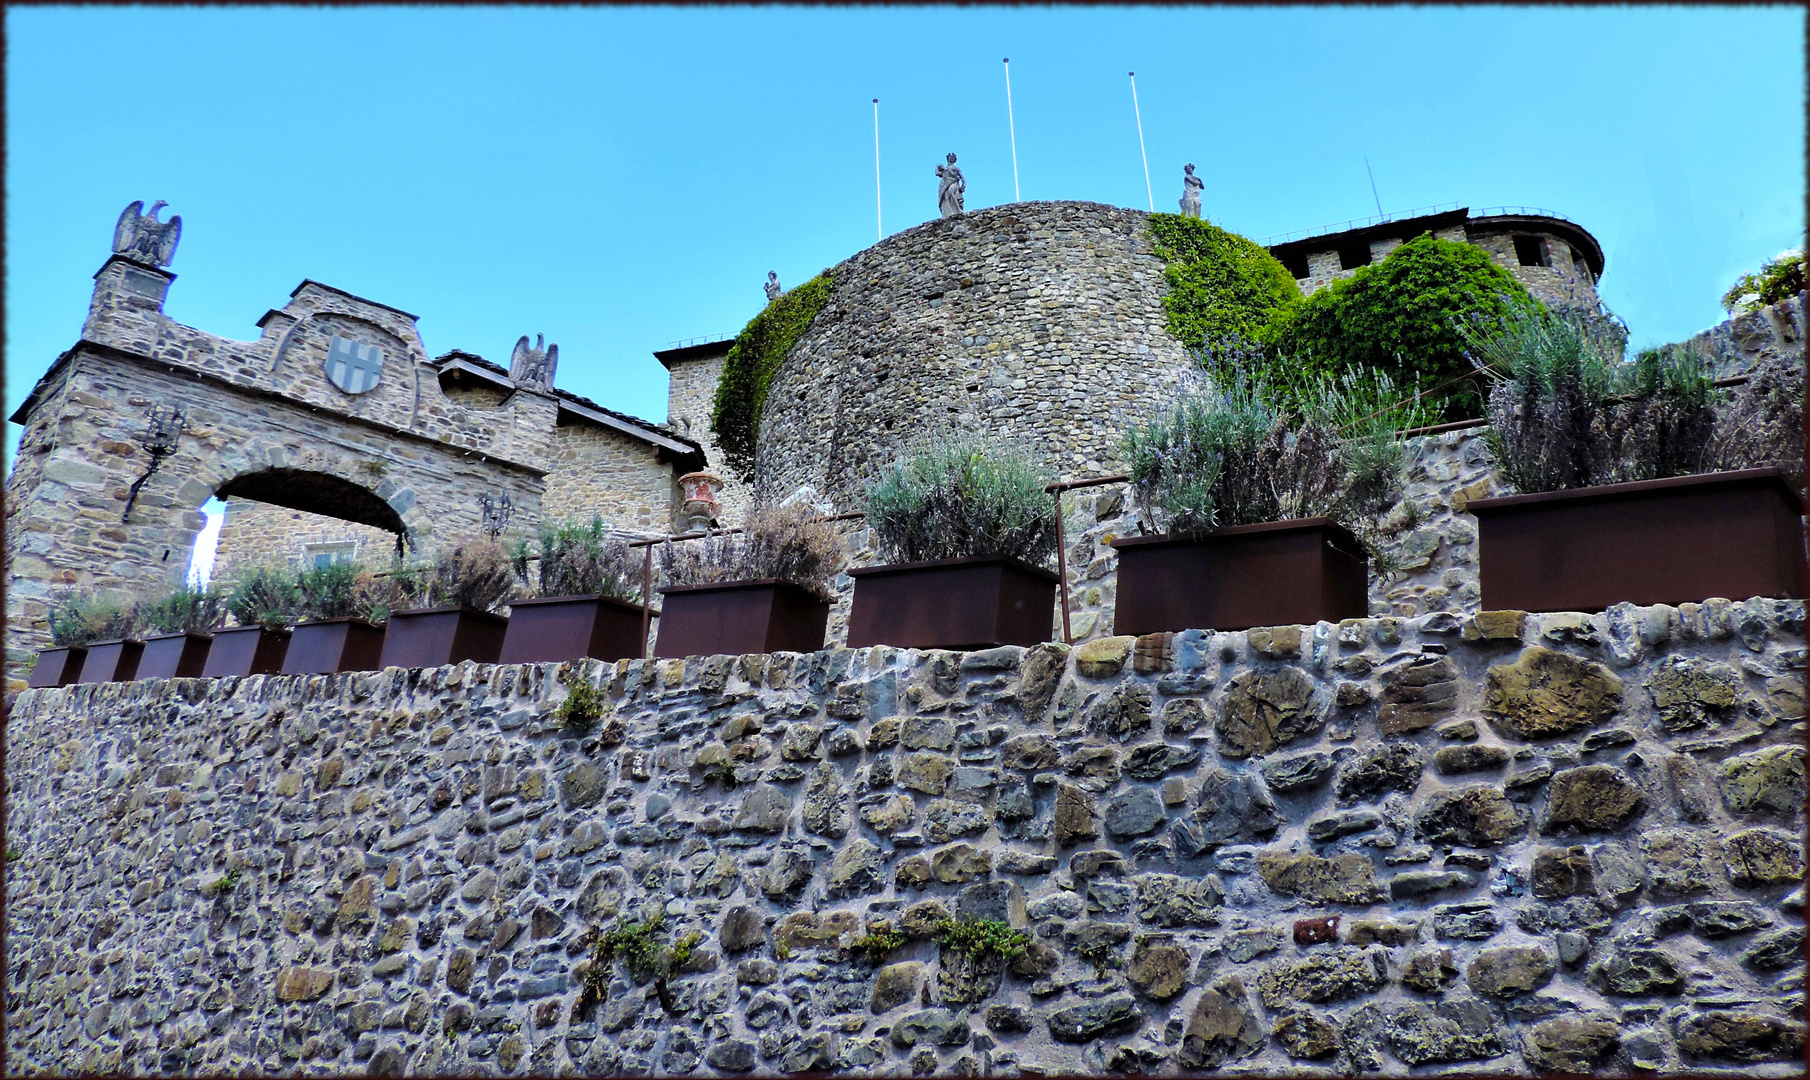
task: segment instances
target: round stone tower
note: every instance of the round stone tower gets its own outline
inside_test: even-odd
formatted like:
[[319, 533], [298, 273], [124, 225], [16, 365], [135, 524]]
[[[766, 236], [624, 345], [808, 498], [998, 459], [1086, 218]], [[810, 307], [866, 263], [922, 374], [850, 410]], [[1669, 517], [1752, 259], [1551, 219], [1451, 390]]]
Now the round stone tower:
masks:
[[1036, 202], [1001, 205], [923, 224], [887, 238], [832, 269], [832, 296], [775, 374], [764, 407], [756, 449], [755, 488], [762, 499], [782, 499], [807, 485], [845, 511], [857, 507], [866, 484], [920, 433], [964, 431], [1020, 441], [1046, 457], [1055, 472], [1068, 479], [1118, 471], [1122, 431], [1167, 402], [1194, 361], [1166, 329], [1164, 263], [1153, 253], [1144, 212], [1085, 202]]

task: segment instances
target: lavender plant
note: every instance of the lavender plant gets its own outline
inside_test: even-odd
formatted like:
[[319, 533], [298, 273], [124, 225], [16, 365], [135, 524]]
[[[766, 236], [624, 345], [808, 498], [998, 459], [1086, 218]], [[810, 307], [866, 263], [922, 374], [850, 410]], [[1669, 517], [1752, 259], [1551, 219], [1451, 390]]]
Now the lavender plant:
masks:
[[427, 583], [428, 600], [432, 605], [467, 607], [496, 612], [515, 594], [515, 576], [509, 553], [495, 540], [486, 537], [463, 541], [446, 550], [435, 563], [431, 577]]
[[[640, 563], [623, 541], [608, 534], [601, 516], [594, 516], [587, 525], [575, 522], [541, 523], [535, 539], [538, 550], [538, 595], [545, 597], [601, 594], [621, 601], [638, 602], [640, 598]], [[515, 544], [510, 553], [515, 574], [525, 584], [530, 583], [530, 543], [524, 539]]]
[[669, 540], [658, 549], [662, 575], [668, 583], [686, 585], [772, 578], [790, 581], [823, 600], [833, 598], [831, 584], [846, 558], [835, 528], [808, 505], [758, 507], [751, 512], [741, 533], [712, 533], [699, 540], [676, 543]]
[[93, 642], [132, 637], [141, 627], [133, 606], [113, 597], [99, 594], [89, 589], [73, 589], [62, 594], [50, 604], [48, 619], [53, 645], [60, 647], [84, 646]]
[[904, 563], [974, 556], [1010, 556], [1042, 567], [1055, 557], [1055, 518], [1052, 500], [1044, 488], [1054, 478], [1029, 452], [1012, 444], [970, 435], [928, 439], [883, 473], [867, 490], [865, 509], [867, 521], [884, 559]]
[[192, 586], [185, 584], [141, 602], [138, 608], [139, 616], [145, 628], [162, 634], [185, 633], [208, 633], [220, 626], [226, 615], [225, 598], [220, 591], [203, 586]]

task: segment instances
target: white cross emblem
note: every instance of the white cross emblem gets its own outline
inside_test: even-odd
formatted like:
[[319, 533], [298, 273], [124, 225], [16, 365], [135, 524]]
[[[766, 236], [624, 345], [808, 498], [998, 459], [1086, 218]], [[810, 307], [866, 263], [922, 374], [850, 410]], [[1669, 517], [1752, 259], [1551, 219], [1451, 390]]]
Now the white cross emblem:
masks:
[[327, 377], [332, 384], [349, 394], [359, 394], [373, 389], [378, 383], [385, 357], [382, 349], [375, 345], [366, 345], [335, 335], [331, 339], [325, 366]]

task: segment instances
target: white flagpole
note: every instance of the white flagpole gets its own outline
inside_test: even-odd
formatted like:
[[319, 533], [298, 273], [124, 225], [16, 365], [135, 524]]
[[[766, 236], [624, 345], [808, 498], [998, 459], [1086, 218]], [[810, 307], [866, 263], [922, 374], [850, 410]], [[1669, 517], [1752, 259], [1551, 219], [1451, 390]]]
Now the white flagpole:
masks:
[[1014, 176], [1014, 202], [1021, 201], [1015, 143], [1015, 122], [1013, 116], [1012, 101], [1008, 58], [1004, 58], [1005, 70], [1005, 79], [1008, 104], [1008, 118]]
[[877, 96], [873, 101], [875, 152], [876, 182], [876, 216], [877, 240], [884, 240], [881, 204], [880, 158], [879, 141], [878, 102]]
[[1131, 85], [1134, 101], [1134, 114], [1136, 118], [1140, 145], [1140, 153], [1143, 163], [1147, 192], [1147, 203], [1150, 211], [1154, 213], [1154, 205], [1149, 176], [1147, 158], [1141, 126], [1141, 114], [1139, 110], [1135, 82], [1135, 72], [1127, 72], [1131, 80]]

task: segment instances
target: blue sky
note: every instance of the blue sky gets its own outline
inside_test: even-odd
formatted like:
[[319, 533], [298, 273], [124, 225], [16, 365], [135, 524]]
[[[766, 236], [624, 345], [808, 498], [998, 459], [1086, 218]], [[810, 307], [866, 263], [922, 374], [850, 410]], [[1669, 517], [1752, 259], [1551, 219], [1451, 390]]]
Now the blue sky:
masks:
[[873, 98], [879, 96], [885, 231], [889, 234], [935, 215], [935, 163], [957, 151], [973, 209], [1014, 197], [1001, 57], [1011, 56], [1021, 196], [1146, 206], [1127, 70], [1135, 70], [1157, 208], [1174, 209], [1183, 162], [1200, 167], [1208, 217], [1257, 239], [1375, 213], [1365, 155], [1387, 212], [1441, 203], [1541, 206], [1580, 221], [1602, 241], [1609, 265], [1600, 292], [1642, 343], [1679, 339], [1722, 319], [1717, 299], [1738, 273], [1801, 241], [1804, 228], [1805, 18], [1800, 8], [760, 8], [95, 8], [7, 10], [6, 407], [10, 413], [51, 360], [75, 341], [118, 211], [132, 199], [166, 199], [185, 220], [167, 312], [179, 322], [240, 339], [305, 276], [417, 313], [430, 355], [461, 347], [504, 363], [517, 336], [538, 331], [561, 346], [561, 386], [651, 420], [665, 417], [665, 373], [649, 354], [677, 339], [733, 333], [759, 308], [768, 268], [790, 286], [875, 241]]

